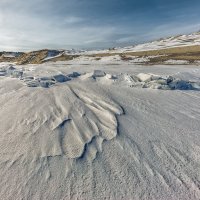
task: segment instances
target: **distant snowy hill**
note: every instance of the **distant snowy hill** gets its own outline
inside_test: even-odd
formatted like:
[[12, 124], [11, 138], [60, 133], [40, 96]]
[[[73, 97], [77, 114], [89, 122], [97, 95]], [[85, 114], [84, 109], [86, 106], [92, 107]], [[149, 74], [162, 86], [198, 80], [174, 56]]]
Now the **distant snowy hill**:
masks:
[[196, 32], [188, 35], [183, 35], [175, 36], [167, 38], [154, 41], [142, 44], [139, 44], [134, 46], [122, 47], [124, 48], [118, 47], [112, 49], [114, 50], [108, 50], [90, 51], [84, 53], [86, 54], [90, 54], [109, 53], [120, 53], [133, 52], [144, 51], [157, 50], [176, 47], [192, 46], [196, 45], [200, 45], [200, 32]]
[[[200, 59], [200, 32], [187, 35], [182, 35], [171, 37], [133, 46], [125, 47], [118, 47], [110, 49], [88, 51], [84, 50], [77, 50], [73, 49], [65, 50], [55, 50], [45, 49], [36, 51], [20, 53], [16, 52], [0, 52], [0, 62], [13, 62], [19, 64], [40, 64], [46, 62], [53, 61], [51, 62], [62, 61], [76, 60], [80, 62], [84, 61], [84, 63], [92, 60], [98, 63], [102, 61], [107, 60], [118, 62], [122, 61], [127, 62], [142, 64], [182, 64], [199, 63]], [[116, 60], [116, 56], [118, 56]]]

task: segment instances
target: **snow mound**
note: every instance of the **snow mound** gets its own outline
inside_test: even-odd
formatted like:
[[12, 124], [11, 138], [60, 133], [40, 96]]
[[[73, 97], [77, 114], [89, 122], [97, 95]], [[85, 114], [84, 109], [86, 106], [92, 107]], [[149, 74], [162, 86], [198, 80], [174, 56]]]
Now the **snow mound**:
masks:
[[59, 75], [55, 75], [48, 77], [39, 77], [35, 78], [31, 77], [23, 77], [24, 82], [25, 82], [28, 87], [41, 87], [48, 88], [56, 83], [63, 83], [71, 80], [71, 78], [69, 78], [69, 77], [62, 74], [57, 74]]
[[81, 74], [77, 72], [74, 72], [70, 74], [69, 73], [68, 77], [75, 78], [80, 76]]
[[[79, 84], [74, 84], [73, 88], [67, 85], [58, 89], [53, 87], [50, 93], [46, 90], [33, 90], [29, 94], [29, 98], [25, 98], [23, 102], [21, 98], [31, 91], [27, 89], [21, 93], [16, 95], [15, 99], [11, 99], [7, 109], [1, 110], [1, 116], [5, 116], [1, 120], [1, 131], [6, 135], [13, 129], [13, 136], [10, 140], [11, 144], [16, 143], [20, 140], [20, 145], [10, 145], [11, 151], [15, 152], [15, 156], [11, 158], [14, 159], [21, 155], [29, 155], [29, 159], [40, 159], [46, 157], [64, 156], [69, 159], [77, 159], [85, 156], [89, 159], [95, 159], [97, 153], [101, 151], [103, 141], [112, 139], [117, 135], [118, 125], [116, 116], [123, 114], [123, 109], [116, 103], [104, 95], [103, 96], [95, 91], [87, 90]], [[6, 126], [8, 118], [13, 120], [10, 127]], [[12, 118], [14, 112], [17, 117]], [[31, 135], [27, 135], [28, 138], [24, 137], [27, 133]], [[34, 146], [36, 142], [38, 146]]]
[[[144, 88], [158, 89], [169, 90], [193, 90], [200, 89], [200, 83], [196, 82], [193, 82], [176, 78], [172, 76], [161, 76], [153, 74], [147, 74], [141, 73], [136, 76], [138, 79], [139, 80], [135, 82], [136, 83], [135, 86], [138, 86], [138, 81], [141, 83], [140, 85]], [[134, 87], [134, 84], [133, 85]]]
[[104, 62], [117, 61], [121, 61], [121, 56], [117, 55], [113, 55], [115, 56], [106, 56], [101, 58], [100, 61]]
[[185, 60], [173, 60], [171, 59], [164, 62], [166, 64], [170, 64], [175, 65], [175, 64], [178, 65], [182, 65], [189, 64], [189, 61]]
[[0, 76], [8, 76], [14, 78], [22, 78], [23, 74], [23, 71], [20, 69], [16, 69], [13, 65], [9, 64], [10, 65], [7, 65], [0, 67]]
[[40, 77], [29, 76], [25, 73], [24, 72], [25, 69], [17, 69], [12, 65], [4, 66], [3, 65], [0, 69], [0, 76], [3, 77], [7, 77], [20, 79], [22, 81], [29, 87], [39, 87], [48, 88], [53, 85], [57, 83], [63, 83], [71, 80], [80, 76], [81, 74], [77, 72], [74, 72], [68, 75], [60, 74], [58, 74], [46, 77], [47, 76], [38, 76]]
[[95, 70], [92, 76], [94, 77], [92, 78], [103, 77], [107, 74], [103, 71], [99, 70]]
[[[118, 85], [127, 85], [127, 83], [130, 87], [141, 88], [159, 89], [164, 90], [199, 90], [200, 88], [200, 82], [198, 81], [192, 81], [186, 80], [179, 78], [176, 76], [164, 76], [153, 74], [147, 73], [149, 74], [141, 73], [140, 73], [136, 75], [124, 74], [122, 73], [118, 75], [114, 75], [107, 73], [103, 71], [97, 70], [93, 73], [92, 77], [96, 79], [97, 77], [99, 81], [104, 84], [108, 83], [112, 83]], [[92, 76], [87, 75], [87, 78], [90, 78]], [[109, 81], [113, 80], [112, 81], [112, 82]]]
[[151, 74], [147, 74], [141, 73], [137, 75], [138, 79], [142, 82], [144, 82], [151, 81], [152, 77], [152, 75]]
[[200, 90], [200, 83], [199, 79], [189, 80], [183, 78], [191, 77], [191, 75], [183, 74], [181, 77], [180, 73], [178, 77], [178, 73], [173, 76], [165, 76], [148, 73], [141, 73], [134, 75], [126, 74], [122, 73], [118, 75], [113, 75], [101, 70], [95, 70], [90, 73], [81, 74], [77, 72], [74, 72], [67, 75], [63, 74], [57, 74], [50, 76], [39, 76], [41, 77], [28, 76], [24, 73], [23, 69], [17, 69], [11, 65], [7, 65], [9, 66], [4, 66], [0, 68], [0, 77], [6, 76], [13, 78], [17, 78], [24, 82], [28, 87], [39, 87], [48, 88], [52, 86], [57, 83], [64, 83], [72, 80], [79, 77], [81, 81], [87, 80], [89, 79], [100, 82], [103, 84], [123, 84], [127, 85], [127, 84], [131, 87], [135, 87], [155, 89], [170, 90]]
[[128, 62], [135, 63], [145, 63], [150, 61], [151, 60], [147, 57], [143, 57], [139, 58], [134, 58]]
[[72, 79], [62, 74], [57, 75], [53, 76], [53, 79], [58, 82], [65, 82], [70, 80]]

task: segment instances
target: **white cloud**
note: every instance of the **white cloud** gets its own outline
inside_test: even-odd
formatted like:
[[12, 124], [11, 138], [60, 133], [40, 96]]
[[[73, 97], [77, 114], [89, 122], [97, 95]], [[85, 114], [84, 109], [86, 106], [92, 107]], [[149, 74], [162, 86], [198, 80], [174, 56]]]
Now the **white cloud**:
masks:
[[[77, 23], [84, 19], [74, 17], [70, 17], [65, 20], [64, 23], [68, 23], [67, 25], [63, 25], [63, 22], [55, 20], [47, 20], [44, 18], [38, 17], [38, 18], [18, 13], [7, 13], [1, 12], [0, 17], [1, 18], [3, 14], [3, 20], [0, 21], [0, 28], [1, 32], [0, 37], [0, 50], [16, 50], [18, 51], [23, 50], [27, 50], [43, 48], [59, 48], [86, 47], [90, 43], [91, 47], [96, 44], [97, 40], [100, 42], [105, 40], [109, 37], [114, 33], [114, 29], [110, 27], [102, 26], [94, 27], [96, 26], [85, 26], [87, 25], [79, 26], [74, 26], [74, 23]], [[89, 43], [86, 41], [90, 41]]]
[[84, 21], [84, 19], [80, 17], [72, 16], [67, 17], [65, 20], [64, 18], [64, 23], [71, 24], [79, 23]]
[[194, 20], [194, 22], [190, 24], [188, 22], [187, 24], [184, 22], [174, 22], [161, 25], [154, 27], [152, 30], [145, 34], [145, 37], [149, 39], [149, 40], [154, 39], [158, 39], [159, 37], [174, 36], [172, 35], [182, 34], [193, 33], [191, 32], [197, 31], [199, 30], [200, 24], [199, 22], [195, 22]]
[[[12, 50], [21, 51], [44, 48], [85, 48], [89, 46], [92, 47], [98, 42], [102, 42], [107, 40], [114, 32], [114, 28], [102, 25], [87, 25], [83, 23], [86, 19], [76, 16], [60, 16], [40, 13], [38, 15], [30, 9], [30, 6], [33, 6], [33, 3], [27, 5], [30, 10], [28, 13], [27, 6], [22, 4], [22, 2], [27, 3], [21, 0], [18, 4], [13, 0], [6, 1], [0, 2], [0, 50]], [[41, 0], [35, 0], [38, 2]], [[8, 8], [9, 4], [11, 6]]]
[[[95, 10], [90, 13], [85, 13], [80, 10], [85, 3], [88, 3], [88, 1], [71, 0], [67, 1], [62, 0], [60, 4], [53, 0], [4, 0], [0, 0], [0, 50], [28, 50], [44, 48], [76, 48], [99, 47], [108, 47], [118, 45], [127, 45], [159, 38], [160, 37], [187, 32], [191, 32], [199, 29], [200, 24], [196, 22], [199, 18], [193, 18], [191, 25], [189, 21], [184, 21], [181, 23], [175, 22], [167, 22], [162, 25], [156, 25], [154, 20], [142, 23], [142, 17], [135, 21], [130, 18], [132, 17], [127, 17], [127, 23], [119, 18], [107, 17], [102, 14], [101, 16], [94, 18], [93, 17]], [[66, 12], [61, 5], [63, 2], [65, 4]], [[77, 9], [77, 4], [81, 4], [79, 9]], [[182, 15], [181, 20], [185, 17]]]

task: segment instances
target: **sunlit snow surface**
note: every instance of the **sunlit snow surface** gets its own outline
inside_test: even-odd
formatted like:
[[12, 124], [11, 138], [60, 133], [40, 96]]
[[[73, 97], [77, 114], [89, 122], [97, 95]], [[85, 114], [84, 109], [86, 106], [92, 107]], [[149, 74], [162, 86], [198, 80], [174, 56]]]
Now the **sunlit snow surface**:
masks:
[[0, 67], [0, 144], [1, 148], [0, 155], [0, 195], [2, 199], [112, 199], [161, 199], [165, 200], [178, 199], [199, 199], [200, 193], [200, 139], [199, 135], [200, 125], [200, 93], [199, 89], [200, 77], [200, 70], [198, 66], [182, 65], [143, 66], [120, 61], [118, 65], [112, 62], [118, 58], [114, 57], [112, 61], [106, 59], [98, 63], [85, 63], [78, 60], [63, 62], [19, 66], [3, 63]]

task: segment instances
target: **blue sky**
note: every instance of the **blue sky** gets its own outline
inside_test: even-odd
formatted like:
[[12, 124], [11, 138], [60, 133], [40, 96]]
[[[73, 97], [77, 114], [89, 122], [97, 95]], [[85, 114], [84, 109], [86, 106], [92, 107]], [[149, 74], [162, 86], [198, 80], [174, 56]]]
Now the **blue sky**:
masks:
[[108, 0], [20, 0], [0, 0], [0, 50], [28, 50], [46, 48], [60, 49], [79, 48], [89, 49], [98, 48], [105, 48], [117, 46], [125, 46], [139, 43], [177, 34], [188, 33], [200, 30], [200, 0]]

